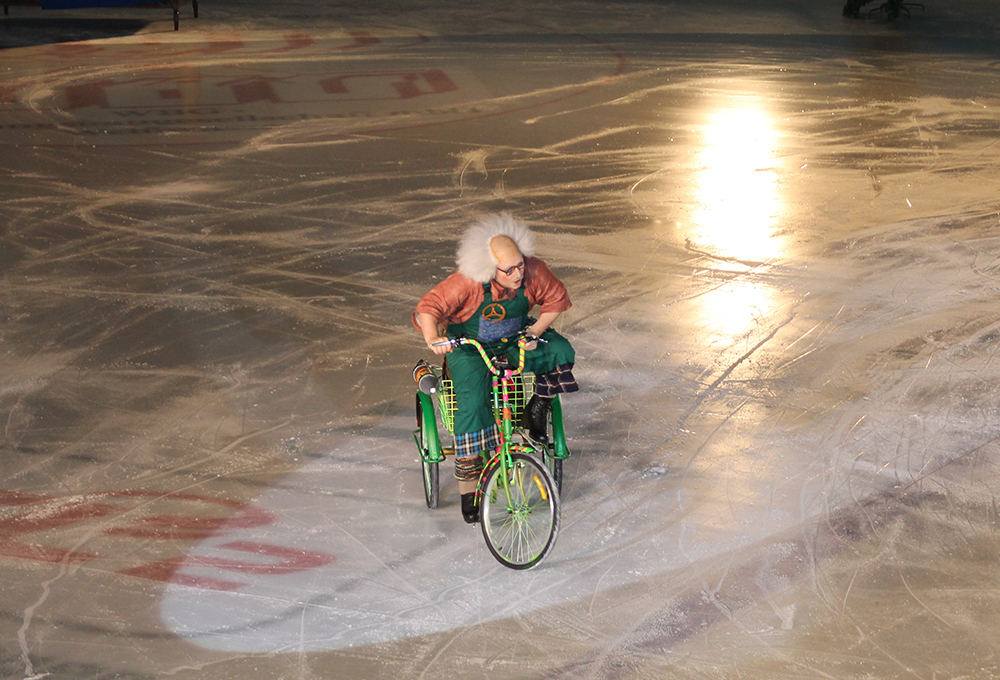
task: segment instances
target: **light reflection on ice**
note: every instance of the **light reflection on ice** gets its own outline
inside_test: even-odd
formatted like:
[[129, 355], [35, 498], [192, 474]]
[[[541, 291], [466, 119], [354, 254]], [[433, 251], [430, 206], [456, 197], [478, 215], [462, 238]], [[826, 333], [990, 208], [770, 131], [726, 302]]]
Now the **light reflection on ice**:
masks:
[[701, 321], [701, 328], [711, 342], [718, 340], [728, 341], [754, 331], [759, 320], [768, 318], [772, 310], [775, 291], [771, 286], [751, 281], [734, 281], [714, 289], [700, 296], [698, 300], [701, 304], [697, 311]]
[[778, 135], [770, 115], [756, 105], [722, 107], [711, 113], [702, 132], [704, 145], [699, 154], [700, 169], [696, 177], [696, 207], [693, 217], [691, 239], [696, 245], [722, 255], [744, 260], [773, 258], [781, 253], [782, 244], [772, 231], [782, 206], [776, 175], [772, 168]]

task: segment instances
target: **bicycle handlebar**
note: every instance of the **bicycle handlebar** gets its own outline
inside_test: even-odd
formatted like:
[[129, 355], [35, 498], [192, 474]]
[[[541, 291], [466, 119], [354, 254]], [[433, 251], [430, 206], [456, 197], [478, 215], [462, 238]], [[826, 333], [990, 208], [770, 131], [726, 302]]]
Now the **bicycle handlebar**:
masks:
[[[432, 346], [441, 346], [450, 345], [454, 347], [466, 344], [472, 345], [477, 349], [492, 374], [499, 374], [499, 370], [487, 354], [482, 344], [474, 338], [460, 337], [458, 338], [450, 338], [444, 342], [432, 343]], [[517, 373], [519, 373], [524, 369], [525, 350], [525, 346], [533, 342], [538, 342], [547, 343], [548, 341], [542, 338], [521, 331], [515, 337], [519, 351]]]
[[[477, 339], [464, 337], [450, 338], [444, 341], [433, 343], [429, 346], [446, 346], [444, 345], [458, 346], [464, 344], [473, 344], [477, 346], [482, 347], [481, 343]], [[522, 332], [515, 337], [519, 344], [528, 344], [532, 342], [537, 342], [548, 343], [546, 339]]]

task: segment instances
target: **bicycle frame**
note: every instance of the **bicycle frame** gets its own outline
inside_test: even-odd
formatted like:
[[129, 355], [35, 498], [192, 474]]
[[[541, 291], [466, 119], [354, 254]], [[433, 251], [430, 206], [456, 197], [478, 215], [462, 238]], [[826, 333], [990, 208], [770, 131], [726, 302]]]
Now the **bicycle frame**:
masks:
[[[498, 357], [489, 357], [481, 343], [472, 338], [458, 338], [451, 341], [454, 345], [469, 344], [476, 348], [492, 376], [492, 394], [494, 413], [500, 413], [501, 444], [489, 461], [497, 460], [504, 472], [502, 476], [504, 490], [510, 502], [510, 491], [508, 485], [511, 476], [507, 473], [512, 466], [511, 454], [516, 451], [528, 451], [539, 453], [534, 446], [513, 445], [512, 441], [514, 432], [513, 416], [510, 393], [512, 380], [523, 372], [525, 361], [525, 347], [531, 341], [524, 337], [517, 339], [518, 351], [518, 361], [516, 369], [505, 365], [510, 361], [503, 353]], [[481, 498], [485, 479], [492, 466], [487, 463], [481, 473], [477, 485], [477, 503]], [[498, 366], [494, 359], [500, 359], [505, 366]]]
[[[536, 339], [532, 336], [517, 337], [517, 359], [509, 355], [512, 344], [507, 340], [490, 353], [476, 340], [463, 338], [441, 341], [452, 346], [471, 344], [476, 348], [490, 375], [490, 394], [488, 401], [499, 429], [499, 442], [491, 455], [484, 451], [481, 455], [488, 459], [477, 481], [475, 499], [480, 511], [480, 527], [489, 550], [500, 563], [512, 569], [530, 569], [540, 563], [553, 548], [559, 529], [559, 484], [562, 459], [569, 455], [564, 439], [558, 399], [554, 399], [551, 413], [559, 422], [549, 419], [549, 425], [558, 439], [551, 448], [538, 445], [526, 437], [514, 420], [517, 413], [524, 408], [529, 381], [524, 376], [526, 346]], [[438, 504], [438, 465], [444, 457], [434, 424], [434, 410], [428, 394], [418, 390], [416, 415], [418, 428], [414, 433], [422, 461], [425, 495], [428, 507], [436, 508]], [[438, 394], [443, 423], [449, 432], [453, 430], [454, 392], [449, 380], [442, 380]], [[524, 439], [524, 443], [514, 443], [517, 433]]]

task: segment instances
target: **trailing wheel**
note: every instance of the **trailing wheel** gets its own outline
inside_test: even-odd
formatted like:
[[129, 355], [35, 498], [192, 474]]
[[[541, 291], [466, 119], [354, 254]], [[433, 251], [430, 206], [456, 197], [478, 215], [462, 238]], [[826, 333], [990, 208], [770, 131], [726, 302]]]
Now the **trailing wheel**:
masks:
[[569, 453], [565, 438], [561, 402], [558, 396], [553, 399], [553, 403], [547, 415], [547, 427], [548, 445], [542, 450], [544, 463], [552, 474], [557, 489], [561, 494], [563, 479], [563, 460], [569, 457]]
[[425, 498], [428, 507], [434, 509], [438, 507], [439, 499], [439, 463], [434, 461], [435, 457], [439, 456], [438, 452], [432, 450], [431, 443], [437, 437], [431, 437], [428, 428], [435, 428], [436, 424], [433, 419], [425, 418], [421, 398], [419, 392], [416, 399], [416, 418], [417, 428], [415, 435], [421, 461]]

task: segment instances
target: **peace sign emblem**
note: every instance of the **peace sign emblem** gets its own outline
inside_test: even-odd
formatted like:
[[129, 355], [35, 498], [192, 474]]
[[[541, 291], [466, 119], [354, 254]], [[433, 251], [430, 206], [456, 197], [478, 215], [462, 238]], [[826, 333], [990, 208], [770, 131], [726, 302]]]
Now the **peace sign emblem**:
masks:
[[505, 319], [506, 315], [506, 311], [502, 304], [494, 303], [489, 305], [483, 310], [482, 315], [483, 318], [490, 321], [499, 321]]

